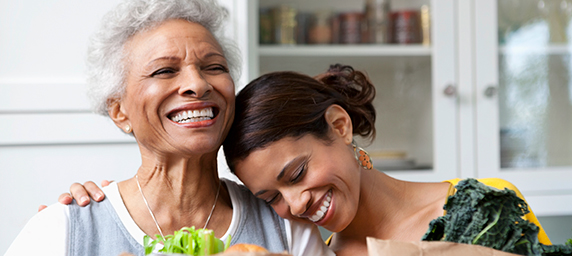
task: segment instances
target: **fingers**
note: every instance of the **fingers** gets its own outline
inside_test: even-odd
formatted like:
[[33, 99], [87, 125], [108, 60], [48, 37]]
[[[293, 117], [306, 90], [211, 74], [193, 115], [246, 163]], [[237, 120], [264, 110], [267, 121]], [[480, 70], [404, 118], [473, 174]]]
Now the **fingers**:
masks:
[[79, 183], [75, 183], [71, 185], [70, 190], [71, 194], [76, 201], [77, 204], [81, 206], [86, 206], [90, 201], [90, 196], [84, 185], [83, 185]]
[[72, 184], [70, 188], [70, 193], [64, 193], [59, 197], [58, 201], [63, 204], [70, 204], [74, 198], [79, 206], [85, 206], [89, 204], [92, 198], [96, 202], [102, 201], [105, 197], [102, 191], [94, 182], [88, 181], [83, 184], [77, 183]]
[[105, 180], [104, 180], [101, 182], [101, 186], [104, 187], [108, 186], [111, 182], [113, 182], [113, 179], [112, 181]]
[[45, 205], [40, 205], [38, 209], [38, 212], [42, 211], [44, 209], [48, 207]]
[[58, 199], [58, 202], [62, 204], [67, 205], [71, 203], [72, 203], [73, 199], [71, 195], [68, 193], [64, 193], [60, 195]]
[[84, 186], [87, 191], [87, 192], [92, 199], [98, 202], [103, 200], [104, 198], [104, 194], [100, 188], [93, 182], [91, 181], [89, 181], [84, 183]]

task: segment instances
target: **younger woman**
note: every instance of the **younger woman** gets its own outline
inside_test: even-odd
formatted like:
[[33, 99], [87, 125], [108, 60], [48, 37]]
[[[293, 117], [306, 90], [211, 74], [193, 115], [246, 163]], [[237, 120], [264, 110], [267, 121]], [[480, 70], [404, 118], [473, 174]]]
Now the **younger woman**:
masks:
[[[375, 110], [372, 104], [375, 94], [374, 87], [363, 73], [353, 70], [350, 66], [334, 65], [325, 73], [314, 78], [291, 72], [278, 72], [265, 75], [251, 82], [237, 95], [235, 119], [223, 147], [230, 168], [256, 196], [266, 201], [283, 218], [305, 222], [312, 222], [335, 233], [328, 243], [337, 255], [366, 255], [366, 237], [411, 241], [419, 241], [426, 232], [430, 221], [443, 215], [443, 206], [448, 196], [453, 193], [457, 179], [446, 182], [426, 183], [409, 182], [395, 179], [373, 168], [368, 156], [354, 141], [354, 136], [375, 137]], [[480, 182], [498, 187], [518, 190], [508, 182], [498, 179], [484, 179]], [[542, 228], [539, 237], [541, 242], [550, 243]], [[526, 218], [540, 226], [534, 215], [530, 213]]]

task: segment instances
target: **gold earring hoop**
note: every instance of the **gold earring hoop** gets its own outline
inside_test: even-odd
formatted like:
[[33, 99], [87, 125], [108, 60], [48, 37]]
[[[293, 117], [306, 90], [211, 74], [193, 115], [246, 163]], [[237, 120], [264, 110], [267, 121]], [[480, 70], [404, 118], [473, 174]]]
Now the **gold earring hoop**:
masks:
[[356, 144], [355, 140], [352, 140], [352, 144], [354, 151], [354, 155], [360, 166], [365, 169], [369, 170], [373, 168], [373, 165], [370, 157], [368, 153], [364, 149], [360, 147]]
[[130, 125], [126, 125], [124, 129], [125, 133], [131, 133], [132, 131], [132, 127]]

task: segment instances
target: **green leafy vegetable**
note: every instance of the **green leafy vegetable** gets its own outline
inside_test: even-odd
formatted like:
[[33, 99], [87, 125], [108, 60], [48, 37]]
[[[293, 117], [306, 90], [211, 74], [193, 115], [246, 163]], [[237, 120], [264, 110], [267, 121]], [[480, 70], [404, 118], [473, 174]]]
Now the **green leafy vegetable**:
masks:
[[572, 245], [543, 245], [538, 242], [539, 227], [521, 218], [529, 212], [526, 202], [519, 198], [514, 191], [508, 189], [500, 190], [485, 185], [474, 179], [466, 179], [458, 183], [456, 187], [457, 191], [454, 195], [449, 197], [444, 207], [447, 213], [431, 222], [427, 231], [422, 240], [427, 241], [446, 241], [480, 245], [508, 252], [524, 255], [572, 255]]
[[230, 246], [230, 235], [227, 239], [226, 243], [215, 237], [213, 230], [203, 229], [195, 229], [195, 227], [185, 227], [178, 231], [175, 231], [173, 235], [167, 235], [164, 240], [160, 235], [156, 235], [157, 239], [151, 241], [151, 237], [147, 235], [144, 238], [145, 255], [151, 254], [154, 250], [156, 245], [159, 243], [163, 243], [164, 247], [157, 252], [166, 253], [176, 253], [190, 255], [210, 255], [223, 252]]

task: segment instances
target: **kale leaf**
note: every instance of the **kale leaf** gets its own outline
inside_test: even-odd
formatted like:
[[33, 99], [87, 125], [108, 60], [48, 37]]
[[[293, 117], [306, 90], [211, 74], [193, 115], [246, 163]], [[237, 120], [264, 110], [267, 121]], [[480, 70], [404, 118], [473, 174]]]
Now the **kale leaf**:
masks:
[[572, 246], [564, 245], [543, 245], [539, 243], [538, 238], [539, 227], [521, 218], [529, 212], [526, 202], [517, 196], [515, 192], [508, 189], [500, 190], [483, 184], [474, 179], [467, 179], [459, 182], [456, 187], [457, 192], [449, 197], [444, 207], [446, 214], [432, 221], [422, 240], [427, 241], [446, 241], [484, 246], [507, 252], [523, 255], [572, 255]]

